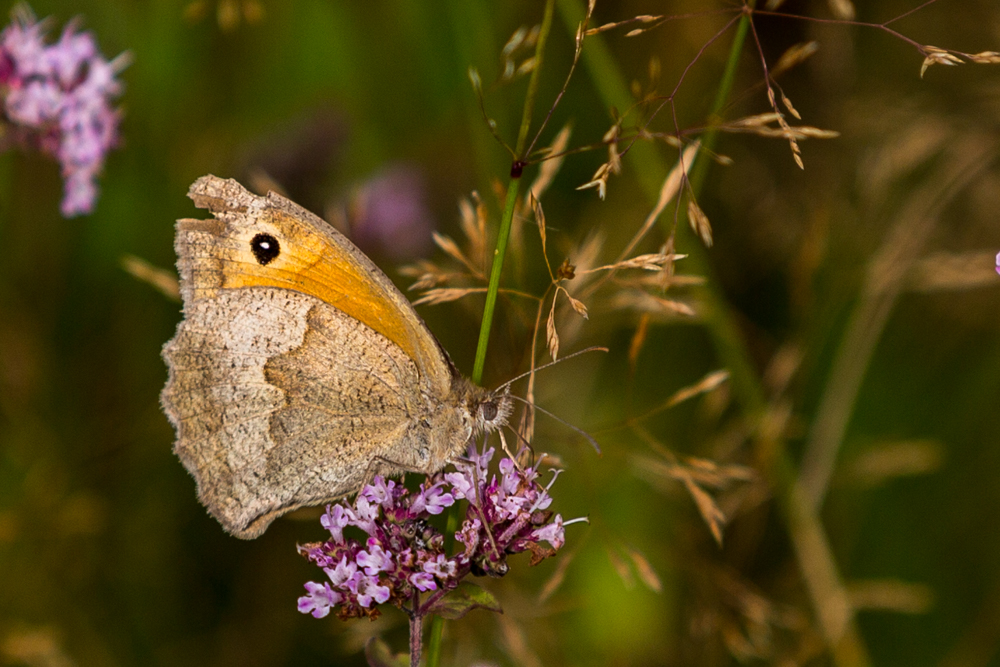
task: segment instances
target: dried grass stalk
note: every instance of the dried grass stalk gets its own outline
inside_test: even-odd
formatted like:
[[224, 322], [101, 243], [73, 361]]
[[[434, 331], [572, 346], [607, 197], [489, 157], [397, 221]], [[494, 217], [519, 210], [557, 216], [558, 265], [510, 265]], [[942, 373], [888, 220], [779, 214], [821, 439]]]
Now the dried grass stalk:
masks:
[[838, 19], [846, 21], [851, 21], [855, 19], [856, 11], [854, 6], [851, 0], [828, 0], [828, 5], [833, 15]]
[[924, 45], [922, 48], [925, 58], [922, 64], [920, 72], [920, 78], [923, 78], [926, 71], [931, 65], [938, 64], [953, 66], [963, 64], [961, 58], [946, 50], [929, 45]]
[[650, 317], [648, 313], [642, 313], [639, 319], [639, 323], [631, 339], [628, 354], [628, 358], [631, 371], [634, 373], [637, 366], [638, 360], [648, 335]]
[[121, 264], [125, 271], [137, 279], [150, 285], [173, 301], [180, 301], [180, 296], [178, 279], [173, 272], [154, 266], [145, 260], [134, 255], [124, 255], [121, 260]]
[[894, 579], [859, 580], [848, 584], [848, 594], [852, 605], [856, 610], [873, 609], [911, 614], [924, 614], [931, 610], [935, 598], [933, 589], [925, 584], [906, 582]]
[[730, 373], [726, 370], [718, 370], [710, 373], [703, 377], [699, 382], [679, 390], [672, 395], [663, 406], [668, 408], [701, 394], [712, 391], [728, 379]]
[[690, 305], [681, 301], [659, 297], [637, 290], [621, 290], [611, 300], [612, 308], [627, 309], [659, 315], [677, 315], [692, 317], [697, 313]]
[[966, 57], [972, 62], [979, 64], [996, 64], [1000, 63], [1000, 52], [990, 51], [985, 51], [974, 54], [966, 54]]
[[526, 197], [525, 201], [529, 201], [531, 197], [539, 201], [544, 192], [548, 189], [565, 160], [565, 153], [571, 133], [571, 126], [568, 124], [559, 131], [551, 144], [546, 151], [547, 157], [540, 164], [538, 175], [532, 184]]
[[455, 301], [473, 293], [486, 293], [486, 287], [478, 287], [476, 288], [440, 288], [428, 290], [425, 294], [413, 302], [414, 305], [420, 305], [424, 304], [435, 305]]
[[551, 306], [549, 314], [546, 321], [546, 341], [548, 350], [550, 355], [553, 360], [557, 359], [559, 348], [559, 338], [555, 323], [556, 298], [554, 296]]
[[[595, 28], [588, 29], [585, 34], [589, 36], [612, 30], [616, 28], [638, 22], [643, 23], [652, 23], [663, 20], [665, 16], [649, 15], [640, 15], [627, 20], [617, 22], [607, 23]], [[626, 36], [632, 36], [637, 31], [632, 31]]]
[[771, 75], [776, 78], [785, 72], [800, 64], [816, 53], [819, 48], [819, 44], [816, 40], [808, 42], [798, 43], [788, 48], [780, 57], [776, 64], [771, 69]]
[[662, 592], [662, 584], [661, 579], [644, 554], [637, 549], [628, 545], [624, 545], [627, 554], [631, 560], [640, 579], [649, 589], [657, 593]]
[[711, 247], [713, 243], [712, 229], [709, 219], [697, 203], [693, 197], [688, 200], [688, 220], [691, 228], [699, 237], [706, 247]]
[[994, 250], [959, 253], [949, 253], [945, 252], [935, 253], [914, 263], [909, 277], [910, 289], [923, 292], [955, 291], [995, 285], [997, 281]]
[[460, 219], [460, 227], [467, 240], [468, 250], [467, 255], [477, 277], [485, 275], [486, 257], [486, 241], [487, 213], [486, 208], [478, 192], [473, 191], [470, 198], [464, 198], [459, 201]]

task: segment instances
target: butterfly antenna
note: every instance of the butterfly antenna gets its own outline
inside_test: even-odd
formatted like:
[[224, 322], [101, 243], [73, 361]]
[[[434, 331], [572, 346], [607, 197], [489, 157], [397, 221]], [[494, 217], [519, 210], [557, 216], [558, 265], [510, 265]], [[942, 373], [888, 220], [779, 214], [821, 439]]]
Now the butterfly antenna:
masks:
[[608, 348], [596, 346], [577, 351], [533, 369], [519, 375], [501, 385], [494, 391], [498, 391], [510, 386], [511, 384], [540, 370], [547, 368], [585, 353], [597, 351], [608, 352]]
[[[594, 448], [598, 455], [602, 453], [597, 441], [588, 433], [582, 429], [566, 421], [554, 414], [542, 408], [527, 400], [513, 394], [509, 394], [511, 398], [521, 402], [539, 411], [574, 431], [586, 439]], [[588, 351], [591, 349], [604, 349], [602, 348], [590, 348], [587, 350], [582, 350], [580, 353]]]

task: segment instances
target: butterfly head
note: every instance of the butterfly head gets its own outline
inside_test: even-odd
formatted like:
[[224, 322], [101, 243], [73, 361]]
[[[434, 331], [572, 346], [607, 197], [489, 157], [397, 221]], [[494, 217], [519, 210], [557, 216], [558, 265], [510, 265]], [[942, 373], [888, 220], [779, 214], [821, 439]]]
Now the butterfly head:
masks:
[[491, 391], [478, 386], [457, 374], [453, 382], [453, 405], [462, 425], [462, 433], [454, 443], [456, 451], [462, 451], [470, 438], [495, 431], [504, 426], [513, 410], [513, 402], [508, 385]]
[[474, 398], [474, 404], [470, 406], [470, 412], [475, 418], [474, 430], [475, 434], [492, 432], [506, 425], [507, 421], [513, 410], [513, 401], [510, 395], [509, 386], [505, 386], [495, 391], [484, 392], [484, 395]]

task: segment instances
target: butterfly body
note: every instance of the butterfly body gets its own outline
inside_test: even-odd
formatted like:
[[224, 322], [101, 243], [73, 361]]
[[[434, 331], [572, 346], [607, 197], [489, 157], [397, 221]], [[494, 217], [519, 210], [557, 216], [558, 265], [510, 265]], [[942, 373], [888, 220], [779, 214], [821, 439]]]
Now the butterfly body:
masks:
[[365, 255], [325, 222], [279, 195], [255, 196], [234, 181], [205, 176], [192, 186], [190, 195], [197, 205], [215, 213], [213, 220], [178, 220], [176, 242], [185, 317], [163, 354], [171, 373], [162, 395], [163, 408], [178, 432], [174, 451], [197, 481], [199, 499], [230, 533], [246, 539], [258, 536], [276, 517], [298, 507], [323, 503], [354, 492], [375, 474], [389, 475], [409, 471], [433, 473], [461, 454], [470, 438], [503, 425], [511, 409], [509, 395], [489, 392], [463, 378], [406, 299]]

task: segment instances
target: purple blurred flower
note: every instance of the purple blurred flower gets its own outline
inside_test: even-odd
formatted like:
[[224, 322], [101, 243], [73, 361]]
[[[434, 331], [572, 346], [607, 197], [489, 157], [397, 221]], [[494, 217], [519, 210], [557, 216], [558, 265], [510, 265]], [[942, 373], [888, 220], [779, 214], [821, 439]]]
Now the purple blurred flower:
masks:
[[397, 260], [410, 259], [424, 255], [432, 246], [432, 234], [434, 223], [426, 202], [427, 197], [425, 179], [419, 170], [409, 165], [397, 164], [386, 168], [357, 186], [352, 196], [348, 209], [352, 240], [368, 253], [381, 253]]
[[56, 43], [46, 46], [46, 22], [38, 22], [23, 5], [15, 9], [12, 22], [0, 34], [0, 98], [5, 124], [3, 128], [4, 146], [14, 144], [30, 147], [52, 156], [60, 163], [64, 184], [64, 196], [61, 205], [62, 214], [67, 217], [91, 212], [97, 197], [96, 179], [102, 169], [106, 155], [119, 142], [118, 129], [122, 112], [111, 104], [122, 93], [122, 85], [114, 76], [128, 65], [130, 57], [126, 52], [109, 62], [100, 53], [91, 32], [77, 32], [76, 22], [69, 23]]
[[[456, 587], [468, 574], [501, 576], [507, 572], [506, 556], [530, 550], [532, 565], [555, 553], [565, 542], [563, 518], [546, 510], [552, 500], [548, 488], [539, 485], [537, 466], [521, 469], [508, 457], [500, 461], [500, 476], [488, 476], [488, 466], [495, 452], [491, 448], [482, 453], [471, 451], [467, 459], [456, 463], [457, 472], [440, 473], [426, 479], [417, 491], [412, 493], [400, 484], [377, 477], [357, 497], [354, 507], [339, 503], [328, 507], [320, 522], [330, 532], [330, 540], [298, 546], [299, 553], [325, 571], [327, 582], [305, 584], [307, 594], [298, 600], [299, 611], [322, 617], [335, 605], [341, 618], [379, 615], [376, 605], [390, 601], [398, 607], [417, 605], [429, 609], [430, 603]], [[455, 537], [459, 552], [450, 557], [444, 552], [445, 536], [428, 521], [458, 499], [468, 500], [465, 518]], [[368, 534], [363, 543], [343, 533], [348, 526]], [[429, 593], [421, 604], [420, 593]]]
[[999, 275], [1000, 273], [1000, 253], [998, 253], [996, 259], [996, 269]]

